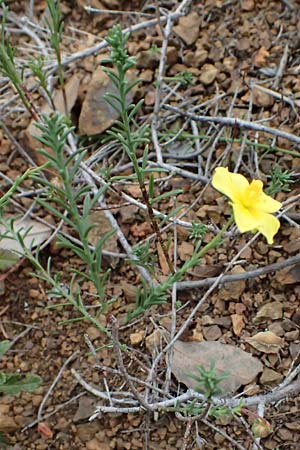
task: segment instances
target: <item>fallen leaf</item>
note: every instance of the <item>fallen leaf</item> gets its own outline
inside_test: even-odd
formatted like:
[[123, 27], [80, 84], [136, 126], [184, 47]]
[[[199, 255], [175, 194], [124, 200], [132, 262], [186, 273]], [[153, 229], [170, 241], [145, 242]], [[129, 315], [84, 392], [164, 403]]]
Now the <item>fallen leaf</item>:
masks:
[[177, 341], [174, 345], [172, 371], [175, 377], [189, 388], [200, 391], [198, 384], [191, 376], [197, 374], [197, 366], [201, 365], [208, 371], [214, 362], [217, 375], [222, 375], [225, 371], [229, 376], [221, 382], [219, 386], [223, 394], [233, 393], [242, 385], [248, 384], [263, 370], [263, 366], [261, 362], [250, 354], [234, 346], [217, 342], [185, 342]]
[[265, 331], [267, 332], [260, 332], [255, 335], [245, 340], [253, 347], [257, 350], [267, 354], [278, 353], [283, 344], [283, 342], [282, 338], [281, 338], [270, 331]]
[[[15, 265], [18, 260], [19, 260], [19, 256], [7, 250], [3, 249], [0, 248], [0, 270], [5, 270]], [[1, 247], [1, 243], [0, 241], [0, 245]]]
[[255, 420], [251, 428], [253, 433], [255, 437], [264, 438], [265, 438], [274, 431], [271, 424], [265, 419], [261, 417], [259, 417], [259, 418]]

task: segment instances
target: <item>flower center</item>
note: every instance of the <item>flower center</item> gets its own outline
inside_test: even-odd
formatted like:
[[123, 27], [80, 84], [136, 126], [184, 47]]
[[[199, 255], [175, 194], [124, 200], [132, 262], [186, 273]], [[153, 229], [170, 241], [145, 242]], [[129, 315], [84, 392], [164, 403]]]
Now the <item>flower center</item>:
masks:
[[253, 180], [250, 184], [241, 194], [241, 202], [245, 208], [250, 209], [251, 209], [255, 208], [258, 203], [259, 203], [262, 193], [263, 184], [261, 180]]

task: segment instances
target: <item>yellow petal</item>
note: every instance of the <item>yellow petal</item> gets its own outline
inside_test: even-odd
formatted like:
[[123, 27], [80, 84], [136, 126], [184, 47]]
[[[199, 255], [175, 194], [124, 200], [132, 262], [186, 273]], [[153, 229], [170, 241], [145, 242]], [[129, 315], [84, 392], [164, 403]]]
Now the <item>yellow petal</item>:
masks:
[[241, 192], [246, 189], [249, 185], [248, 181], [243, 175], [229, 172], [227, 168], [221, 167], [216, 168], [212, 179], [212, 183], [213, 187], [228, 197], [234, 202], [239, 201]]
[[276, 217], [271, 214], [264, 212], [260, 211], [256, 209], [249, 210], [241, 204], [237, 203], [232, 205], [234, 214], [234, 218], [237, 226], [240, 232], [245, 232], [254, 230], [258, 230], [267, 240], [268, 244], [272, 244], [274, 236], [278, 231], [280, 226], [280, 221]]
[[242, 197], [242, 201], [245, 206], [257, 209], [268, 213], [272, 213], [277, 211], [281, 208], [282, 204], [264, 193], [263, 190], [263, 184], [261, 180], [253, 180], [247, 189], [243, 191]]
[[268, 244], [272, 244], [273, 243], [273, 239], [275, 235], [278, 231], [280, 227], [280, 222], [276, 217], [271, 214], [265, 213], [261, 213], [260, 215], [262, 220], [260, 225], [257, 228], [258, 231], [266, 237]]
[[282, 204], [278, 201], [274, 199], [262, 192], [262, 193], [257, 203], [258, 204], [254, 206], [258, 209], [267, 213], [273, 213], [278, 211], [282, 206]]
[[239, 230], [242, 233], [256, 229], [260, 226], [261, 222], [259, 217], [252, 211], [244, 207], [242, 203], [238, 202], [239, 203], [234, 203], [232, 204], [234, 215], [234, 219]]

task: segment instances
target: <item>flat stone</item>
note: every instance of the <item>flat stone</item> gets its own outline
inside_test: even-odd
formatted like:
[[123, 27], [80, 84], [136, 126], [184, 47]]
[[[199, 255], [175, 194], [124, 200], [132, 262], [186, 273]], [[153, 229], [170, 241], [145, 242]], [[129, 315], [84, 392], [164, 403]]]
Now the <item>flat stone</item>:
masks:
[[282, 379], [282, 375], [274, 370], [269, 368], [265, 367], [262, 374], [260, 378], [260, 382], [263, 384], [265, 384], [274, 383], [279, 381]]
[[204, 64], [202, 67], [200, 76], [200, 80], [204, 85], [208, 85], [212, 83], [215, 80], [218, 73], [218, 70], [214, 65], [210, 64]]
[[173, 27], [173, 31], [183, 40], [186, 45], [192, 45], [198, 38], [199, 34], [201, 19], [196, 12], [192, 12], [186, 16], [180, 18], [177, 25]]
[[204, 327], [203, 330], [203, 334], [204, 338], [208, 341], [215, 341], [221, 337], [222, 335], [222, 333], [220, 327], [216, 325], [211, 325], [213, 326]]
[[0, 432], [12, 432], [18, 429], [19, 427], [13, 418], [9, 416], [1, 415], [0, 418]]
[[[118, 112], [105, 100], [104, 95], [108, 93], [117, 94], [117, 89], [103, 70], [98, 69], [94, 74], [88, 88], [82, 107], [79, 119], [79, 133], [82, 135], [91, 135], [100, 134], [113, 125], [119, 116]], [[127, 104], [131, 103], [133, 96], [132, 90], [127, 96]], [[128, 81], [131, 82], [134, 78], [133, 71], [128, 77]]]
[[267, 304], [266, 304], [261, 307], [253, 320], [254, 323], [257, 324], [262, 322], [266, 320], [274, 320], [281, 319], [283, 314], [282, 304], [278, 302], [272, 302]]

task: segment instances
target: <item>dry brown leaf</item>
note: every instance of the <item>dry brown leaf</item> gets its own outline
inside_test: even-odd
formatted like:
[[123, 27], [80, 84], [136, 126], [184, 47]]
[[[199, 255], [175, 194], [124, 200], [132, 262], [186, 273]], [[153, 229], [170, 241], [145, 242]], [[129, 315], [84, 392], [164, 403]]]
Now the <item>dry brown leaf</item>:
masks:
[[217, 342], [185, 342], [177, 341], [174, 345], [172, 372], [178, 380], [189, 388], [196, 389], [200, 388], [195, 380], [190, 375], [197, 375], [197, 366], [201, 365], [208, 371], [214, 362], [216, 373], [220, 375], [227, 371], [228, 377], [220, 383], [220, 389], [222, 389], [222, 394], [233, 393], [241, 386], [249, 383], [263, 370], [263, 366], [261, 362], [250, 354], [234, 346]]
[[272, 332], [271, 331], [268, 331], [264, 332], [260, 332], [255, 335], [251, 337], [246, 339], [246, 340], [251, 346], [255, 348], [255, 349], [267, 354], [278, 353], [278, 352], [283, 345], [283, 340]]

